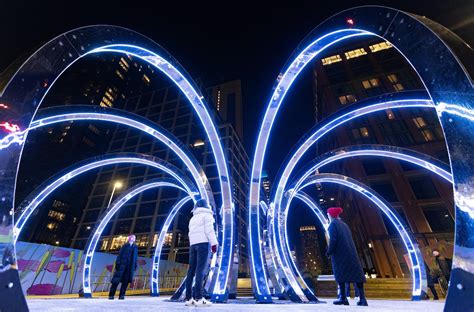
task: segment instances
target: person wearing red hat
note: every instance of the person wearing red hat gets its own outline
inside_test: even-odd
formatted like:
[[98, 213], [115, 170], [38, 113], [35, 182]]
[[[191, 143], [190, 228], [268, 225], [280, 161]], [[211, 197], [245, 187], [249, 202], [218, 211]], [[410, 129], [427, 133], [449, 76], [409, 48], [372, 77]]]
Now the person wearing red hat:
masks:
[[329, 243], [326, 255], [331, 258], [334, 276], [339, 286], [340, 294], [340, 298], [332, 303], [336, 305], [350, 305], [346, 294], [345, 283], [356, 283], [357, 287], [359, 291], [360, 299], [357, 303], [358, 306], [368, 306], [363, 285], [366, 280], [351, 233], [349, 226], [340, 219], [339, 217], [343, 210], [341, 207], [332, 207], [327, 210], [327, 214], [330, 220], [330, 224], [328, 229], [329, 237]]

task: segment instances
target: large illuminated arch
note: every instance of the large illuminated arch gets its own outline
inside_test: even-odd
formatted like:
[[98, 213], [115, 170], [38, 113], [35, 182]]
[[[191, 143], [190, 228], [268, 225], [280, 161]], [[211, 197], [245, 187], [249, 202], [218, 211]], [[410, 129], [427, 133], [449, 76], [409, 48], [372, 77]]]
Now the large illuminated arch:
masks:
[[[333, 16], [322, 23], [307, 36], [287, 63], [278, 77], [261, 126], [255, 150], [251, 179], [249, 206], [249, 218], [250, 250], [252, 265], [252, 277], [254, 281], [257, 300], [267, 302], [271, 300], [263, 263], [259, 240], [259, 209], [260, 196], [259, 189], [264, 157], [272, 126], [286, 93], [306, 65], [328, 48], [336, 43], [352, 38], [366, 36], [376, 36], [388, 41], [406, 58], [417, 72], [437, 110], [448, 146], [454, 182], [454, 194], [456, 206], [456, 243], [454, 265], [448, 298], [447, 307], [459, 304], [456, 300], [462, 300], [466, 285], [472, 285], [474, 256], [472, 239], [474, 232], [474, 203], [473, 196], [474, 182], [472, 182], [474, 153], [465, 154], [466, 142], [472, 142], [471, 128], [474, 121], [474, 92], [472, 82], [472, 64], [467, 59], [472, 56], [472, 50], [454, 34], [447, 29], [425, 18], [390, 8], [375, 6], [365, 6], [347, 10]], [[467, 308], [468, 301], [464, 298], [463, 305]], [[468, 145], [470, 152], [473, 146]]]
[[198, 190], [185, 174], [180, 170], [171, 164], [156, 157], [135, 153], [119, 153], [100, 156], [87, 159], [71, 166], [45, 181], [38, 187], [20, 204], [19, 208], [21, 212], [15, 223], [13, 232], [14, 238], [14, 242], [16, 242], [24, 226], [32, 214], [51, 193], [70, 180], [88, 171], [104, 166], [126, 163], [131, 164], [137, 164], [149, 166], [159, 169], [168, 174], [172, 177], [185, 189], [187, 193], [196, 196], [199, 194]]
[[[359, 145], [340, 148], [322, 155], [318, 157], [307, 165], [295, 176], [299, 177], [296, 181], [292, 183], [290, 188], [291, 192], [284, 196], [282, 201], [283, 213], [284, 218], [286, 219], [293, 198], [298, 197], [311, 207], [310, 197], [302, 198], [301, 191], [301, 186], [309, 176], [324, 166], [341, 159], [358, 156], [378, 156], [401, 160], [417, 165], [434, 173], [449, 182], [452, 182], [451, 175], [447, 170], [447, 165], [430, 156], [404, 148], [382, 145]], [[296, 278], [303, 286], [302, 288], [307, 298], [309, 292], [310, 300], [314, 300], [314, 295], [309, 291], [307, 286], [298, 271], [289, 250], [287, 245], [287, 249], [283, 249], [291, 266], [298, 276]], [[282, 222], [279, 235], [284, 238], [273, 242], [288, 242], [288, 237], [287, 222]], [[274, 222], [267, 221], [272, 231], [277, 230], [274, 226]], [[278, 267], [282, 264], [275, 257], [276, 264], [273, 266]], [[413, 288], [413, 295], [416, 299], [417, 293]], [[281, 250], [281, 245], [278, 250]]]
[[[387, 201], [386, 201], [374, 191], [365, 185], [351, 178], [337, 174], [317, 174], [307, 178], [301, 186], [300, 190], [317, 183], [333, 183], [345, 186], [356, 191], [368, 199], [378, 207], [388, 218], [397, 229], [408, 252], [408, 254], [412, 267], [411, 267], [413, 282], [412, 296], [416, 297], [421, 295], [422, 290], [426, 290], [426, 275], [421, 254], [416, 241], [412, 239], [411, 234], [407, 231], [408, 227], [402, 220], [403, 220]], [[283, 243], [286, 245], [282, 250], [288, 250], [288, 244], [287, 237]], [[293, 261], [292, 265], [294, 269], [296, 267]]]
[[86, 244], [83, 270], [83, 288], [85, 297], [92, 297], [92, 292], [90, 280], [91, 268], [94, 254], [102, 233], [110, 220], [119, 210], [119, 209], [135, 196], [149, 189], [160, 187], [171, 187], [186, 192], [184, 188], [176, 184], [174, 180], [158, 178], [159, 179], [153, 179], [149, 181], [143, 182], [133, 187], [128, 191], [120, 195], [102, 214], [97, 225], [94, 228]]
[[[0, 171], [4, 173], [0, 178], [0, 194], [4, 201], [0, 209], [0, 215], [7, 233], [13, 229], [13, 221], [11, 207], [13, 207], [15, 187], [18, 166], [27, 131], [36, 111], [51, 88], [64, 71], [81, 58], [90, 54], [111, 52], [132, 55], [148, 63], [169, 78], [183, 93], [189, 101], [202, 123], [216, 161], [222, 197], [222, 213], [221, 246], [218, 252], [218, 276], [211, 290], [215, 300], [224, 302], [227, 298], [227, 285], [233, 247], [233, 209], [230, 177], [218, 133], [202, 95], [190, 77], [182, 67], [170, 54], [149, 38], [128, 29], [115, 26], [95, 25], [76, 29], [63, 34], [46, 43], [14, 71], [5, 72], [3, 78], [7, 83], [0, 92], [2, 107], [0, 111], [0, 122], [6, 122], [11, 135], [0, 134]], [[15, 252], [12, 235], [7, 235], [0, 240], [1, 259], [0, 266], [0, 272], [0, 280], [6, 284], [12, 283], [13, 287], [6, 290], [19, 300], [15, 307], [27, 308], [21, 289], [15, 265]], [[1, 302], [1, 309], [9, 310], [11, 303]]]
[[[388, 94], [358, 102], [332, 115], [313, 127], [305, 136], [291, 153], [291, 157], [287, 160], [283, 170], [278, 173], [279, 180], [275, 185], [272, 195], [272, 200], [274, 207], [268, 217], [273, 219], [277, 215], [281, 214], [283, 209], [281, 203], [283, 199], [283, 195], [290, 177], [298, 162], [311, 147], [320, 139], [333, 130], [355, 118], [382, 110], [412, 107], [433, 107], [432, 102], [423, 98], [424, 93], [416, 92], [408, 92], [403, 94]], [[289, 295], [297, 301], [307, 301], [306, 296], [298, 286], [299, 284], [296, 278], [291, 274], [285, 275], [285, 279], [289, 282], [292, 287]], [[278, 252], [275, 259], [278, 261], [274, 264], [278, 267], [289, 267], [290, 260], [287, 258], [280, 259]], [[279, 225], [272, 222], [269, 230], [276, 236], [275, 232], [280, 229]], [[251, 231], [253, 227], [251, 225], [248, 230]], [[404, 99], [409, 96], [411, 99]]]

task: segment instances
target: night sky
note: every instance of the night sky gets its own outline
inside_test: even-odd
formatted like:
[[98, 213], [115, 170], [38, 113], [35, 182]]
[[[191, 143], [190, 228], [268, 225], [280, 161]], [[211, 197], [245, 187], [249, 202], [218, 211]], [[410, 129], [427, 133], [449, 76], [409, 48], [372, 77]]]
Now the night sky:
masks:
[[[112, 24], [130, 28], [150, 37], [169, 51], [193, 77], [201, 79], [206, 86], [237, 78], [242, 80], [243, 87], [245, 143], [248, 153], [252, 156], [258, 126], [275, 80], [281, 68], [293, 50], [309, 31], [326, 18], [344, 9], [365, 4], [387, 5], [430, 18], [452, 29], [472, 45], [474, 37], [472, 30], [474, 22], [474, 0], [430, 1], [430, 6], [423, 1], [293, 1], [284, 6], [270, 2], [265, 4], [254, 1], [250, 6], [238, 1], [224, 1], [190, 6], [184, 1], [127, 1], [127, 5], [114, 1], [98, 1], [88, 3], [84, 1], [7, 1], [0, 3], [1, 18], [0, 36], [2, 43], [0, 54], [0, 71], [17, 58], [32, 51], [46, 41], [70, 29], [91, 24]], [[267, 166], [271, 176], [275, 174], [284, 158], [298, 138], [310, 127], [314, 119], [312, 106], [311, 74], [307, 73], [290, 93], [287, 105], [282, 109], [270, 151], [273, 160]]]

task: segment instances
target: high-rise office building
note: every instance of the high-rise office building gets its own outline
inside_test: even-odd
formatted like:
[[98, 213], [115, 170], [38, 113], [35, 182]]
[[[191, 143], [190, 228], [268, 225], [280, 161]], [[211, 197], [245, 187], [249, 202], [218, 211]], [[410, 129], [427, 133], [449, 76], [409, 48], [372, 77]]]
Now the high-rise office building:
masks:
[[[143, 65], [130, 56], [112, 55], [94, 55], [83, 58], [70, 67], [54, 85], [44, 100], [41, 108], [63, 105], [98, 105], [102, 107], [110, 107], [121, 108], [128, 98], [152, 88], [152, 82], [150, 78], [155, 71], [149, 66]], [[44, 181], [71, 164], [93, 156], [99, 155], [105, 152], [113, 127], [111, 123], [68, 122], [37, 129], [29, 134], [20, 166], [16, 199], [16, 208], [22, 200]], [[24, 240], [52, 244], [69, 245], [85, 204], [85, 199], [90, 191], [94, 176], [86, 174], [76, 179], [79, 183], [87, 187], [69, 189], [69, 183], [53, 194], [36, 210], [32, 219], [26, 225], [19, 239]], [[50, 208], [59, 202], [64, 203], [60, 213], [65, 215], [61, 220], [52, 220], [49, 214]], [[57, 222], [57, 226], [52, 226], [53, 222]], [[64, 232], [63, 227], [69, 231]]]
[[[171, 132], [192, 151], [206, 173], [216, 200], [216, 206], [220, 208], [220, 185], [214, 157], [203, 128], [188, 101], [175, 86], [161, 88], [129, 99], [125, 102], [125, 109], [145, 117]], [[237, 244], [239, 255], [239, 275], [248, 276], [246, 210], [249, 176], [249, 159], [241, 142], [241, 138], [234, 127], [234, 120], [223, 119], [230, 114], [220, 115], [220, 111], [231, 111], [225, 106], [229, 103], [234, 108], [241, 108], [240, 82], [228, 83], [207, 90], [226, 90], [219, 100], [217, 92], [212, 92], [213, 96], [209, 100], [211, 106], [215, 107], [214, 118], [220, 134], [232, 181], [232, 188], [236, 214], [237, 230], [240, 235]], [[136, 235], [140, 255], [151, 256], [155, 248], [159, 232], [172, 205], [185, 194], [179, 191], [163, 188], [155, 190], [149, 190], [131, 200], [111, 221], [105, 230], [99, 247], [102, 251], [113, 252], [117, 251], [131, 232]], [[71, 246], [82, 249], [95, 223], [108, 204], [115, 181], [122, 181], [125, 186], [116, 195], [122, 191], [148, 179], [163, 176], [159, 171], [139, 165], [117, 165], [102, 168], [97, 176]], [[126, 152], [137, 152], [155, 156], [171, 163], [184, 170], [184, 164], [162, 144], [154, 141], [147, 135], [128, 127], [116, 126], [107, 153]], [[187, 234], [190, 215], [190, 206], [176, 215], [165, 242], [162, 257], [171, 260], [182, 262], [188, 262], [189, 242]], [[228, 86], [236, 86], [233, 96]], [[239, 112], [230, 116], [242, 116]], [[227, 101], [222, 98], [232, 99]]]
[[303, 226], [299, 228], [300, 240], [300, 245], [296, 252], [297, 256], [296, 256], [298, 265], [300, 269], [300, 271], [309, 273], [313, 276], [318, 276], [322, 274], [326, 274], [328, 270], [328, 266], [327, 261], [323, 255], [323, 251], [321, 247], [316, 227], [314, 226]]
[[[420, 168], [402, 161], [372, 157], [355, 157], [323, 168], [322, 171], [340, 173], [354, 178], [369, 186], [385, 198], [397, 211], [406, 222], [421, 247], [436, 243], [442, 240], [453, 241], [454, 221], [454, 209], [451, 185]], [[316, 62], [314, 67], [315, 85], [314, 95], [316, 106], [317, 119], [321, 120], [338, 110], [360, 100], [386, 93], [402, 92], [424, 88], [416, 73], [398, 52], [387, 42], [376, 39], [352, 41], [352, 45], [333, 49]], [[425, 153], [448, 163], [448, 157], [443, 135], [435, 111], [431, 109], [408, 108], [381, 111], [364, 117], [360, 117], [335, 130], [318, 145], [318, 154], [340, 147], [359, 144], [381, 144], [399, 146]], [[374, 269], [380, 277], [409, 277], [410, 271], [404, 256], [407, 252], [393, 225], [378, 209], [361, 196], [337, 186], [332, 204], [340, 204], [345, 211], [342, 216], [350, 226], [363, 264], [366, 269]], [[329, 188], [324, 185], [325, 192]]]

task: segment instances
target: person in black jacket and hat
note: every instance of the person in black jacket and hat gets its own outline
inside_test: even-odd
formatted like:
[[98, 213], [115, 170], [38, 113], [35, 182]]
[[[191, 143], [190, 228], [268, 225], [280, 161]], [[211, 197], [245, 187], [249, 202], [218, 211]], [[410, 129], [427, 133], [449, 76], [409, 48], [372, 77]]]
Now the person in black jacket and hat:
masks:
[[359, 291], [360, 299], [357, 303], [358, 306], [368, 306], [363, 285], [366, 281], [365, 275], [357, 253], [355, 245], [348, 225], [338, 218], [344, 209], [337, 207], [333, 207], [326, 210], [330, 220], [330, 224], [328, 229], [329, 235], [329, 243], [327, 251], [327, 256], [331, 257], [334, 276], [339, 287], [340, 293], [340, 298], [332, 303], [336, 305], [350, 305], [346, 295], [345, 283], [356, 283], [357, 287]]
[[111, 285], [109, 293], [109, 299], [112, 300], [114, 299], [115, 293], [119, 283], [121, 283], [121, 286], [119, 294], [119, 301], [124, 299], [126, 290], [129, 284], [132, 282], [134, 273], [137, 267], [138, 249], [137, 245], [134, 244], [136, 239], [135, 235], [129, 235], [127, 241], [123, 246], [122, 246], [116, 259], [115, 265], [115, 269], [113, 277], [111, 281]]

